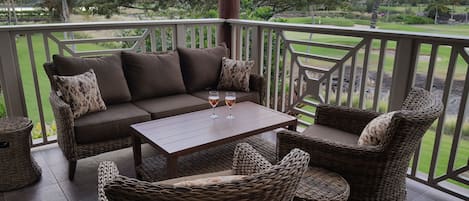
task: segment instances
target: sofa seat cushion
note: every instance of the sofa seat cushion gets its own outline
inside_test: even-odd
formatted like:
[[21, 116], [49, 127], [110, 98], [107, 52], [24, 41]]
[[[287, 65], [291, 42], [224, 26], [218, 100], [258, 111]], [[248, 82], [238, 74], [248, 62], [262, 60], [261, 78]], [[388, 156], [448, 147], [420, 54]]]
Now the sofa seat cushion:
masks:
[[[259, 94], [260, 93], [256, 91], [246, 92], [240, 92], [236, 91], [236, 102], [240, 102], [249, 101], [260, 104], [259, 103], [259, 98], [260, 100]], [[205, 100], [208, 96], [208, 91], [200, 91], [196, 92], [191, 94], [191, 95]], [[219, 91], [219, 96], [220, 98], [219, 105], [225, 105], [224, 99], [226, 91]]]
[[166, 95], [180, 94], [185, 93], [185, 86], [184, 84], [180, 66], [178, 53], [176, 51], [163, 54], [157, 53], [144, 53], [146, 54], [127, 52], [122, 52], [122, 60], [124, 64], [124, 70], [131, 94], [134, 101], [150, 98], [168, 96]]
[[[53, 55], [53, 61], [57, 75], [66, 76], [78, 75], [93, 69], [96, 75], [99, 88], [103, 99], [106, 105], [123, 103], [131, 101], [131, 95], [125, 78], [120, 55], [105, 56], [96, 58], [67, 57], [58, 55]], [[49, 70], [46, 72], [54, 72]]]
[[151, 114], [151, 119], [157, 119], [177, 115], [197, 111], [210, 108], [208, 101], [209, 100], [205, 101], [199, 98], [186, 94], [178, 94], [180, 95], [175, 95], [144, 100], [134, 102], [134, 104]]
[[326, 141], [338, 143], [343, 144], [353, 145], [357, 145], [358, 140], [359, 136], [354, 134], [350, 133], [337, 129], [317, 124], [313, 124], [307, 128], [302, 132], [302, 135], [306, 135], [307, 136], [321, 139]]
[[106, 111], [87, 114], [75, 120], [74, 128], [76, 140], [78, 144], [85, 144], [111, 140], [130, 136], [130, 125], [132, 124], [150, 120], [150, 114], [139, 108], [131, 103], [125, 103], [108, 106]]

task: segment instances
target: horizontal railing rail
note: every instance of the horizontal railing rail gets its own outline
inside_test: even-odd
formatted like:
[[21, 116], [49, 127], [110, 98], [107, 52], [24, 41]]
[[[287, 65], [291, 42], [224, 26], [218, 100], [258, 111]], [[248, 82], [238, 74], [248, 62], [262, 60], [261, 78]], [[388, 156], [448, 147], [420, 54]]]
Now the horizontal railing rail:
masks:
[[297, 116], [302, 128], [314, 123], [316, 105], [324, 103], [384, 112], [399, 109], [408, 91], [414, 86], [423, 87], [441, 98], [445, 106], [444, 114], [427, 133], [415, 154], [409, 168], [408, 177], [463, 199], [468, 199], [469, 157], [468, 150], [469, 129], [467, 100], [469, 92], [469, 37], [410, 32], [281, 23], [228, 19], [191, 19], [186, 20], [133, 21], [129, 22], [105, 22], [6, 26], [0, 27], [0, 80], [9, 116], [28, 116], [37, 123], [34, 129], [40, 138], [32, 143], [38, 145], [54, 142], [54, 126], [47, 97], [51, 89], [41, 64], [51, 60], [53, 54], [76, 56], [90, 56], [110, 54], [122, 51], [149, 52], [173, 50], [178, 46], [197, 48], [213, 47], [219, 42], [218, 33], [223, 25], [231, 25], [231, 58], [255, 61], [255, 71], [266, 79], [263, 104], [273, 109]]

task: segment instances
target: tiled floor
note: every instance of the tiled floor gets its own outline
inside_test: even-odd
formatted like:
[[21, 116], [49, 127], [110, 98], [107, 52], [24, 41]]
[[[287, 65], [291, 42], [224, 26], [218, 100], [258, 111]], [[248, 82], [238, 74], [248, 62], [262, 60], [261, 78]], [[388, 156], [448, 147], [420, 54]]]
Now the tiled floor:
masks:
[[[135, 176], [133, 165], [132, 149], [130, 148], [120, 150], [81, 160], [78, 163], [75, 179], [73, 182], [69, 181], [67, 175], [67, 163], [56, 143], [42, 147], [33, 149], [33, 155], [36, 160], [42, 169], [42, 178], [38, 183], [20, 190], [4, 193], [0, 193], [0, 201], [93, 201], [97, 200], [97, 169], [99, 161], [111, 160], [116, 162], [122, 175], [133, 177]], [[415, 201], [454, 201], [461, 200], [411, 180], [407, 180], [408, 200]], [[144, 155], [152, 154], [153, 150], [147, 146], [142, 149]]]

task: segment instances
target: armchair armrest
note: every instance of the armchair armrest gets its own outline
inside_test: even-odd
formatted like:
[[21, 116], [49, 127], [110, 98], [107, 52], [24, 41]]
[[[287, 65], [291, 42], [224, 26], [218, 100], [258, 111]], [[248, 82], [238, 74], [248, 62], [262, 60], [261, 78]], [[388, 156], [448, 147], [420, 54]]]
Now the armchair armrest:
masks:
[[354, 134], [359, 135], [369, 122], [376, 117], [380, 115], [380, 113], [353, 108], [350, 108], [341, 106], [337, 106], [321, 104], [317, 107], [316, 112], [316, 118], [315, 123], [318, 124], [338, 129]]
[[250, 90], [255, 91], [257, 91], [259, 94], [259, 99], [260, 97], [259, 103], [262, 103], [262, 101], [264, 97], [264, 86], [265, 86], [264, 82], [264, 78], [259, 75], [255, 74], [250, 74], [249, 83]]
[[111, 182], [119, 175], [119, 171], [115, 163], [111, 161], [104, 161], [99, 164], [98, 171], [98, 200], [101, 201], [107, 201], [105, 194], [104, 188], [107, 184]]
[[261, 155], [250, 145], [246, 143], [241, 143], [237, 145], [234, 154], [232, 171], [233, 169], [234, 174], [239, 175], [249, 175], [253, 174], [258, 173], [271, 167], [273, 165], [269, 162]]
[[[384, 146], [365, 146], [342, 144], [308, 136], [303, 135], [297, 132], [288, 130], [282, 130], [277, 135], [277, 148], [278, 158], [281, 158], [288, 154], [293, 148], [298, 148], [310, 154], [310, 165], [331, 168], [331, 170], [345, 168], [354, 168], [351, 166], [360, 166], [362, 169], [373, 160], [381, 160], [384, 150]], [[347, 162], [350, 166], [346, 167]]]
[[74, 121], [73, 114], [69, 105], [62, 100], [53, 90], [49, 97], [50, 102], [56, 122], [57, 128], [57, 133], [58, 143], [60, 147], [63, 151], [67, 159], [71, 160], [75, 160], [75, 154], [76, 145], [74, 133]]

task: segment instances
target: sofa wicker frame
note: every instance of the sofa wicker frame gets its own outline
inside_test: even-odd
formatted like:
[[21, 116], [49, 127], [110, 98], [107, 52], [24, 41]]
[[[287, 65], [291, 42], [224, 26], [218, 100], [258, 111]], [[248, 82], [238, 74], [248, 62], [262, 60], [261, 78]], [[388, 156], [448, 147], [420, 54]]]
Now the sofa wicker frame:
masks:
[[307, 170], [309, 161], [309, 154], [298, 149], [294, 149], [288, 154], [276, 165], [272, 165], [265, 159], [247, 143], [241, 143], [236, 146], [233, 162], [232, 172], [237, 175], [247, 175], [245, 178], [227, 183], [215, 184], [200, 186], [182, 187], [178, 187], [168, 184], [151, 183], [134, 179], [119, 175], [118, 169], [113, 162], [107, 161], [100, 164], [98, 171], [98, 196], [100, 201], [131, 201], [133, 200], [146, 201], [224, 201], [230, 200], [235, 201], [245, 201], [249, 200], [264, 201], [289, 201], [293, 199], [295, 193], [300, 180], [305, 171]]
[[[78, 160], [81, 159], [97, 155], [103, 153], [129, 147], [131, 146], [131, 138], [129, 133], [129, 137], [92, 143], [82, 144], [77, 144], [74, 129], [74, 118], [70, 106], [66, 103], [53, 91], [50, 94], [49, 98], [57, 126], [57, 140], [59, 146], [69, 163], [68, 174], [70, 180], [73, 180]], [[264, 87], [264, 80], [260, 75], [251, 74], [249, 83], [250, 89], [260, 94], [259, 97], [258, 103], [262, 103]], [[46, 70], [50, 69], [51, 63], [46, 63], [44, 66]]]
[[[371, 201], [376, 200], [406, 200], [406, 175], [410, 159], [426, 131], [441, 114], [443, 110], [442, 102], [427, 91], [419, 88], [413, 88], [405, 100], [401, 109], [394, 114], [383, 145], [375, 146], [362, 146], [339, 143], [305, 135], [297, 132], [283, 131], [278, 134], [278, 148], [280, 157], [286, 154], [293, 148], [299, 148], [309, 153], [311, 157], [310, 165], [324, 168], [338, 173], [346, 179], [350, 185], [351, 191], [349, 200]], [[373, 119], [379, 115], [379, 113], [350, 108], [327, 105], [320, 105], [316, 111], [317, 117], [314, 123], [321, 125], [338, 129], [354, 134], [359, 135], [366, 125]]]

